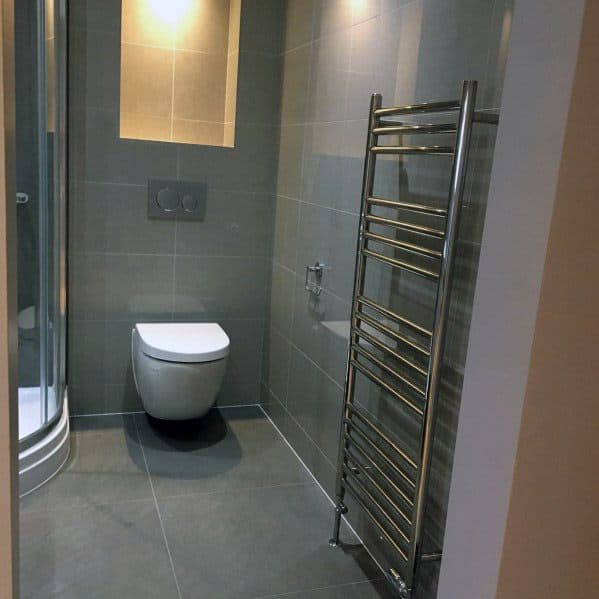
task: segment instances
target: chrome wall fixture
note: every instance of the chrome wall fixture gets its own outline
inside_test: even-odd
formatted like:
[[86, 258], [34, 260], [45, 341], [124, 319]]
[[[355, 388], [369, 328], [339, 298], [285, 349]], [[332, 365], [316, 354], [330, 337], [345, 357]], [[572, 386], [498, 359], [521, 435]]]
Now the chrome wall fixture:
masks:
[[[497, 124], [499, 115], [475, 111], [477, 81], [465, 81], [460, 100], [383, 108], [381, 95], [375, 94], [371, 98], [353, 297], [350, 340], [336, 487], [337, 500], [332, 545], [338, 546], [341, 518], [348, 510], [345, 499], [348, 492], [373, 526], [395, 561], [386, 573], [402, 599], [411, 597], [421, 562], [441, 559], [441, 551], [423, 552], [423, 524], [431, 462], [436, 406], [439, 389], [443, 351], [449, 311], [450, 289], [455, 258], [460, 210], [463, 196], [473, 122]], [[453, 156], [448, 208], [374, 197], [376, 159], [380, 155], [418, 155]], [[368, 266], [372, 260], [432, 281], [436, 286], [433, 324], [430, 330], [367, 296], [365, 282]], [[392, 401], [399, 402], [418, 424], [418, 446], [410, 448], [400, 443], [384, 421], [379, 423], [361, 401], [356, 383], [358, 375], [385, 392]], [[452, 145], [379, 145], [379, 139], [391, 135], [412, 136], [421, 134], [454, 136]], [[444, 227], [436, 228], [375, 214], [383, 207], [410, 214], [436, 216], [444, 221]], [[444, 122], [426, 123], [397, 121], [405, 116], [426, 116]], [[398, 250], [408, 254], [409, 258], [399, 259], [396, 255]]]
[[325, 265], [318, 261], [312, 266], [306, 266], [305, 277], [305, 289], [318, 297], [322, 293], [322, 288], [321, 284]]

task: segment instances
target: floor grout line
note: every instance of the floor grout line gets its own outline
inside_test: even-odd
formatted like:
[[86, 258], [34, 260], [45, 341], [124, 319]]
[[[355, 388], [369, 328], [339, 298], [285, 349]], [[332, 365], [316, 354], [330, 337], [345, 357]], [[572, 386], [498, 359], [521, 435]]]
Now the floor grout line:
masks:
[[164, 525], [160, 511], [148, 464], [136, 419], [133, 417], [134, 424], [143, 458], [151, 489], [154, 501], [155, 508], [157, 513], [163, 537], [175, 583], [179, 599], [182, 599], [182, 595], [177, 576], [172, 556], [166, 534]]
[[281, 597], [293, 597], [294, 595], [299, 596], [300, 593], [312, 592], [317, 591], [333, 589], [338, 589], [376, 582], [386, 581], [384, 577], [379, 578], [362, 580], [338, 584], [339, 585], [329, 585], [325, 586], [286, 592], [273, 595], [272, 594], [256, 597], [253, 599], [277, 599]]
[[[268, 420], [308, 473], [333, 508], [336, 508], [336, 503], [328, 494], [322, 485], [284, 435], [279, 428], [274, 422], [270, 416], [260, 404], [260, 408]], [[342, 520], [359, 542], [378, 568], [384, 577], [385, 570], [364, 542], [361, 537], [350, 523], [345, 515], [343, 515]], [[371, 580], [379, 580], [379, 578], [374, 579], [368, 579]], [[288, 413], [286, 409], [284, 410]]]

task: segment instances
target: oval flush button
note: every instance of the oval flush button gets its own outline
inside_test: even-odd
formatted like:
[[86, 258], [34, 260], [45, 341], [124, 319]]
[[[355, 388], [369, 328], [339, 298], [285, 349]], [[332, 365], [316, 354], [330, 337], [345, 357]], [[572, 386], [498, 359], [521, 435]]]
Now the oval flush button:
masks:
[[182, 200], [183, 207], [186, 212], [195, 212], [198, 208], [198, 199], [194, 196], [190, 194], [185, 194]]
[[163, 210], [167, 212], [171, 212], [177, 210], [180, 204], [180, 200], [179, 195], [176, 191], [168, 187], [165, 187], [158, 192], [156, 198], [157, 205]]

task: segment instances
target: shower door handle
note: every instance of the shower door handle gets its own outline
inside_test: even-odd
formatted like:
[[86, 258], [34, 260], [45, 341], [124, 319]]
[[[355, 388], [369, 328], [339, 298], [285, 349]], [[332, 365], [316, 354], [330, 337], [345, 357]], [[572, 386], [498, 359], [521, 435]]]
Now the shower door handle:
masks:
[[29, 196], [27, 193], [21, 192], [17, 192], [16, 195], [16, 203], [19, 204], [27, 204], [29, 201]]

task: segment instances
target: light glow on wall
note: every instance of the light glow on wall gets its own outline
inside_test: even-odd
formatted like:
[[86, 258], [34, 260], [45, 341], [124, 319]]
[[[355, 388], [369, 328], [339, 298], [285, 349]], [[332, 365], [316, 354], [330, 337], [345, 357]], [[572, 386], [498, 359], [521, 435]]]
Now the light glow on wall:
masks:
[[150, 7], [156, 17], [162, 21], [170, 25], [175, 25], [181, 21], [187, 14], [191, 8], [192, 0], [149, 0]]

